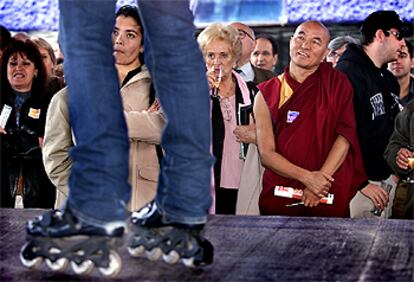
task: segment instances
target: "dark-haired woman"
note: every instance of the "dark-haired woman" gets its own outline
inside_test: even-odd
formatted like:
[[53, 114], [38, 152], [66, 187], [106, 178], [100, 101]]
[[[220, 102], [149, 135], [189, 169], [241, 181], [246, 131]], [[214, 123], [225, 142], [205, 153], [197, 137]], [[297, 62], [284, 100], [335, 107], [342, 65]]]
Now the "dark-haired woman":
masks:
[[23, 196], [23, 207], [28, 208], [52, 208], [55, 200], [55, 188], [46, 175], [42, 159], [42, 146], [45, 124], [45, 117], [49, 99], [44, 94], [44, 85], [46, 78], [46, 73], [41, 56], [35, 44], [29, 40], [27, 41], [13, 41], [3, 52], [0, 71], [1, 75], [1, 109], [11, 108], [10, 115], [4, 127], [0, 127], [1, 159], [1, 207], [14, 207], [17, 193]]

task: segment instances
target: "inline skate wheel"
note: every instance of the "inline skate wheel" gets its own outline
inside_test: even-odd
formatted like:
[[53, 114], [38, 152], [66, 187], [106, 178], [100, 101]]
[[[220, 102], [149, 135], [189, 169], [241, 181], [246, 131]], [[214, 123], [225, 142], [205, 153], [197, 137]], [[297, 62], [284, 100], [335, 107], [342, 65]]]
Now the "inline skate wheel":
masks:
[[120, 271], [122, 266], [122, 262], [121, 258], [117, 252], [112, 250], [111, 250], [109, 254], [109, 265], [107, 268], [101, 267], [98, 268], [99, 272], [104, 276], [109, 278], [113, 278], [117, 276], [118, 275]]
[[33, 259], [28, 259], [24, 258], [23, 254], [28, 246], [29, 248], [29, 243], [27, 243], [21, 248], [20, 255], [20, 260], [23, 265], [27, 268], [32, 269], [39, 267], [42, 262], [42, 257], [37, 257]]
[[133, 257], [139, 257], [143, 255], [145, 251], [145, 248], [142, 246], [138, 246], [140, 247], [134, 247], [136, 248], [130, 247], [128, 247], [128, 253]]
[[60, 271], [64, 271], [67, 267], [69, 262], [68, 259], [64, 258], [61, 258], [53, 262], [49, 259], [46, 259], [46, 263], [49, 269], [50, 269], [53, 271], [59, 272]]
[[165, 262], [169, 264], [175, 264], [179, 261], [180, 257], [178, 253], [174, 250], [172, 250], [167, 254], [163, 254], [162, 257]]
[[157, 260], [161, 257], [162, 253], [161, 249], [156, 247], [152, 249], [153, 250], [147, 251], [145, 252], [148, 259], [152, 261], [156, 261]]
[[[64, 271], [66, 268], [68, 264], [68, 259], [63, 257], [61, 258], [60, 258], [55, 261], [53, 261], [48, 258], [46, 259], [46, 263], [50, 270], [51, 269], [53, 271]], [[61, 252], [61, 250], [57, 248], [51, 248], [49, 251], [50, 254], [60, 254]]]
[[191, 268], [195, 267], [194, 258], [195, 257], [192, 257], [188, 258], [183, 258], [182, 261], [185, 266]]
[[75, 274], [80, 275], [86, 275], [90, 273], [93, 269], [94, 265], [92, 261], [90, 260], [86, 260], [79, 264], [73, 261], [71, 261], [71, 267]]

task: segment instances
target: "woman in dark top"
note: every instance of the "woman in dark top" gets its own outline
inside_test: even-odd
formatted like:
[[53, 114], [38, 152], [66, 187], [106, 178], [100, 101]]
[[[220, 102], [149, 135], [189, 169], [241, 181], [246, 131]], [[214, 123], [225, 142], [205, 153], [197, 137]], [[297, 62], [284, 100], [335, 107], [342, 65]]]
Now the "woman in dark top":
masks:
[[46, 79], [46, 71], [40, 54], [35, 44], [29, 40], [25, 41], [12, 41], [4, 51], [0, 63], [1, 87], [1, 108], [11, 107], [11, 113], [4, 127], [0, 127], [1, 159], [1, 207], [14, 207], [16, 195], [21, 194], [23, 198], [23, 204], [25, 208], [52, 208], [55, 200], [55, 188], [46, 175], [42, 159], [42, 148], [46, 113], [49, 99], [44, 94], [44, 87]]

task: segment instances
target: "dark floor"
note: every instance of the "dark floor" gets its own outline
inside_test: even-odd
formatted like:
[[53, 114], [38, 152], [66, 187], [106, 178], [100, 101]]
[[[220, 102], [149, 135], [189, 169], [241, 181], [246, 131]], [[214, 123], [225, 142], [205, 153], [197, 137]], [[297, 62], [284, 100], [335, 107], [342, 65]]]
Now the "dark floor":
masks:
[[[171, 266], [162, 262], [151, 262], [144, 259], [130, 258], [124, 245], [120, 250], [124, 265], [117, 281], [414, 281], [414, 222], [398, 220], [363, 220], [316, 218], [260, 217], [212, 216], [206, 227], [206, 237], [215, 245], [215, 261], [213, 265], [202, 269], [187, 269], [182, 264]], [[55, 274], [48, 271], [45, 265], [36, 271], [24, 269], [19, 260], [19, 251], [25, 240], [24, 225], [27, 220], [43, 212], [39, 210], [22, 210], [0, 209], [0, 281], [95, 281], [101, 278], [96, 270], [90, 276], [81, 278], [72, 275], [69, 267], [65, 273]]]

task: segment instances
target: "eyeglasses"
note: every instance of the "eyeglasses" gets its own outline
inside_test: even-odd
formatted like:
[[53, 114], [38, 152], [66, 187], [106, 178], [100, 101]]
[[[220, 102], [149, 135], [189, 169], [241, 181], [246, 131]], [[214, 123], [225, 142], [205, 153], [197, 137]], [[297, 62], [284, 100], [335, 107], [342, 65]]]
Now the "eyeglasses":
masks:
[[329, 53], [328, 56], [328, 57], [336, 59], [339, 59], [342, 55], [343, 54], [335, 51], [333, 51]]
[[244, 39], [246, 36], [250, 38], [251, 40], [255, 41], [255, 39], [250, 34], [245, 31], [241, 29], [238, 29], [240, 39]]
[[395, 38], [399, 41], [401, 41], [404, 37], [401, 32], [397, 31], [387, 30], [389, 31], [385, 31], [395, 36]]

